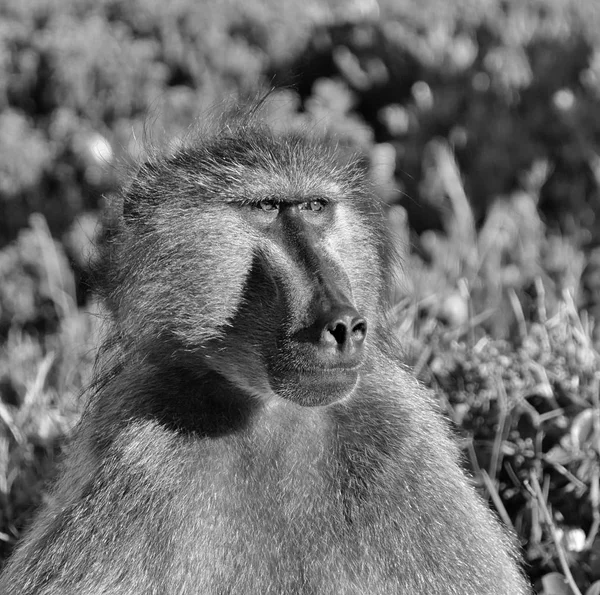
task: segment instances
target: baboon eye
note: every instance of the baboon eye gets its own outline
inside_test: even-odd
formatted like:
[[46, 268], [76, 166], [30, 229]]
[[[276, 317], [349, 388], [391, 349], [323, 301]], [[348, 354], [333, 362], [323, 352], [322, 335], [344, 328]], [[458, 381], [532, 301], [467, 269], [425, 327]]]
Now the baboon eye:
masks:
[[307, 210], [316, 212], [321, 211], [325, 208], [326, 204], [324, 200], [314, 200], [309, 202], [303, 203], [299, 206], [301, 210]]
[[256, 204], [257, 208], [263, 211], [273, 211], [278, 209], [278, 205], [274, 200], [270, 200], [266, 199], [261, 201]]

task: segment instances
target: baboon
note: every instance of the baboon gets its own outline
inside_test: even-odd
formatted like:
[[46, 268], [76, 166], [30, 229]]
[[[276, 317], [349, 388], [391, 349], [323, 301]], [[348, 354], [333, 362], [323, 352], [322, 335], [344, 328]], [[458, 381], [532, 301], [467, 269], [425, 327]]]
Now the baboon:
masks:
[[226, 121], [219, 131], [188, 142], [168, 156], [151, 158], [122, 193], [122, 212], [107, 249], [103, 288], [114, 322], [87, 406], [65, 458], [61, 476], [0, 580], [3, 595], [213, 595], [334, 595], [517, 595], [529, 592], [517, 566], [515, 547], [469, 484], [458, 463], [459, 453], [430, 395], [399, 362], [400, 349], [386, 314], [386, 285], [394, 265], [384, 216], [357, 161], [338, 158], [335, 146], [303, 134], [273, 132], [252, 115]]

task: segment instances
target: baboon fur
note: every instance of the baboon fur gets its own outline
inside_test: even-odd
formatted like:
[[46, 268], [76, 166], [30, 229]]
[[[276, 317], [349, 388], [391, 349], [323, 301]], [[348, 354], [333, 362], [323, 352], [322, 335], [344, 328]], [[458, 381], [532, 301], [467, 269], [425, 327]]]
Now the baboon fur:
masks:
[[[0, 579], [0, 592], [5, 595], [336, 594], [519, 595], [530, 592], [518, 569], [516, 548], [468, 482], [459, 465], [459, 452], [430, 395], [398, 361], [400, 351], [386, 316], [386, 291], [393, 265], [384, 215], [357, 163], [338, 160], [335, 147], [302, 134], [276, 134], [249, 116], [228, 121], [216, 133], [190, 140], [168, 157], [156, 157], [144, 165], [122, 195], [122, 211], [107, 250], [103, 289], [115, 323], [105, 345], [88, 405], [66, 454], [62, 474]], [[359, 363], [331, 373], [319, 333], [308, 333], [333, 297], [364, 319], [369, 329], [353, 348]], [[290, 214], [290, 220], [279, 224], [277, 212]]]

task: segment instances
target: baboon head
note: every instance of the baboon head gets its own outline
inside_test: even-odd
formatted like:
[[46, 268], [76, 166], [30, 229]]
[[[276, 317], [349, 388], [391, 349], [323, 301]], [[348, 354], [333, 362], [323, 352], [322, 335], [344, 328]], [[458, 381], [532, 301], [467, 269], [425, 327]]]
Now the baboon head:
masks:
[[380, 209], [366, 189], [361, 168], [354, 163], [337, 163], [334, 151], [301, 135], [278, 136], [248, 122], [188, 145], [171, 156], [145, 164], [123, 198], [123, 214], [110, 257], [119, 261], [110, 291], [118, 322], [129, 344], [139, 346], [142, 353], [154, 354], [202, 374], [212, 370], [251, 395], [268, 399], [280, 397], [305, 406], [326, 405], [351, 394], [368, 359], [369, 347], [381, 322], [382, 270], [383, 256], [377, 252], [385, 229]]

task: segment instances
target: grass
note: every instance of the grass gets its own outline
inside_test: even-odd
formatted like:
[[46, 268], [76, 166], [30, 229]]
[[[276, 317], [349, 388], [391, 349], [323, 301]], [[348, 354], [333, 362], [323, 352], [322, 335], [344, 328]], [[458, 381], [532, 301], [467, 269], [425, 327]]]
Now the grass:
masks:
[[[52, 239], [43, 219], [33, 216], [30, 228], [22, 232], [18, 240], [0, 253], [1, 303], [4, 307], [0, 314], [6, 316], [12, 293], [19, 299], [11, 312], [12, 324], [4, 326], [4, 335], [0, 344], [0, 514], [0, 555], [6, 556], [20, 535], [23, 527], [42, 500], [46, 482], [54, 476], [59, 452], [77, 421], [82, 405], [81, 395], [90, 378], [100, 321], [92, 303], [82, 310], [75, 306], [74, 276], [61, 246]], [[37, 313], [33, 318], [29, 316], [28, 307]], [[30, 321], [27, 325], [20, 324], [18, 319]]]
[[[478, 233], [460, 184], [460, 175], [450, 152], [440, 144], [436, 172], [451, 202], [446, 233], [429, 233], [405, 257], [410, 283], [396, 309], [398, 331], [416, 374], [439, 395], [442, 407], [457, 431], [477, 486], [521, 541], [531, 578], [549, 593], [576, 593], [600, 578], [599, 495], [600, 411], [599, 403], [600, 359], [594, 339], [594, 324], [587, 311], [577, 308], [586, 258], [571, 239], [549, 234], [536, 210], [538, 183], [494, 206]], [[558, 591], [556, 571], [560, 574], [563, 586]], [[411, 237], [407, 229], [399, 237]]]

